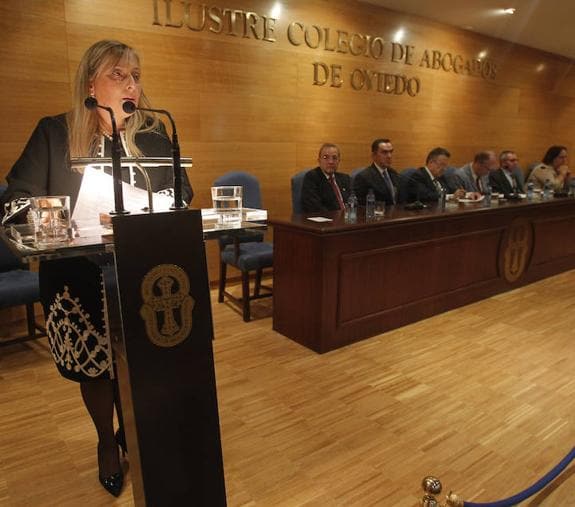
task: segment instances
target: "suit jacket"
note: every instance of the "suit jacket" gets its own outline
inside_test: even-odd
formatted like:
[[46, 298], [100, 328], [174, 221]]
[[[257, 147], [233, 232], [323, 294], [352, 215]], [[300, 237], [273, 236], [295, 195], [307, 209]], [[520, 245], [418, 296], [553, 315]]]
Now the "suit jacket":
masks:
[[[340, 209], [337, 197], [330, 183], [321, 169], [317, 167], [305, 173], [302, 188], [302, 211], [305, 213], [312, 213], [326, 211], [336, 211]], [[345, 204], [349, 196], [351, 188], [351, 183], [349, 175], [343, 173], [335, 172], [335, 179]]]
[[[468, 192], [478, 192], [482, 191], [477, 187], [476, 178], [473, 172], [471, 163], [469, 163], [464, 166], [456, 170], [456, 174], [461, 180], [463, 184], [463, 188]], [[489, 183], [489, 179], [488, 175], [481, 177], [482, 186], [484, 191]]]
[[394, 188], [395, 202], [388, 185], [377, 167], [373, 164], [365, 168], [354, 177], [353, 185], [354, 191], [358, 199], [360, 205], [365, 204], [367, 194], [370, 188], [374, 191], [376, 201], [384, 201], [388, 205], [397, 204], [399, 180], [399, 175], [393, 168], [387, 168], [388, 173], [392, 184]]
[[431, 202], [439, 200], [440, 195], [432, 179], [429, 175], [427, 170], [423, 167], [412, 174], [410, 178], [406, 182], [406, 189], [405, 193], [407, 202], [413, 202], [418, 200], [422, 202]]
[[515, 177], [511, 172], [511, 176], [515, 182], [515, 191], [504, 173], [504, 169], [500, 168], [495, 171], [491, 171], [489, 175], [489, 181], [493, 191], [497, 193], [501, 193], [507, 195], [516, 192], [520, 192], [521, 190]]

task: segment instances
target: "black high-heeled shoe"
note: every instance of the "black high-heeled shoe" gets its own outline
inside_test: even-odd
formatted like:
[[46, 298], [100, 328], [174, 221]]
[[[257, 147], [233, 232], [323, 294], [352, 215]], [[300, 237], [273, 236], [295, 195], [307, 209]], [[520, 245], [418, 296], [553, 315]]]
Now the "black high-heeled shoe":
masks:
[[120, 428], [116, 431], [115, 436], [115, 440], [116, 442], [120, 448], [122, 453], [122, 457], [126, 457], [124, 456], [128, 453], [127, 446], [125, 435], [123, 428]]
[[99, 475], [99, 480], [103, 487], [111, 494], [116, 497], [119, 496], [123, 487], [123, 473], [122, 472], [116, 473], [108, 477], [104, 478]]
[[[99, 474], [99, 480], [102, 486], [111, 494], [116, 497], [119, 496], [123, 487], [123, 481], [124, 479], [122, 470], [120, 466], [120, 470], [106, 477]], [[98, 465], [100, 471], [101, 465], [102, 460], [101, 455], [101, 447], [99, 442], [97, 449], [98, 455]], [[115, 450], [117, 453], [117, 446]]]

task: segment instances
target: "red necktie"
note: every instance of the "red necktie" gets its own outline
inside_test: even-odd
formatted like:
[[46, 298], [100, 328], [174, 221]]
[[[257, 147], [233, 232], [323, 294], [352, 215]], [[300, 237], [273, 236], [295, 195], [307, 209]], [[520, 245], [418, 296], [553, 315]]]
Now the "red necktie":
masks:
[[340, 210], [344, 210], [346, 208], [345, 207], [342, 196], [333, 174], [331, 174], [328, 179], [337, 198]]

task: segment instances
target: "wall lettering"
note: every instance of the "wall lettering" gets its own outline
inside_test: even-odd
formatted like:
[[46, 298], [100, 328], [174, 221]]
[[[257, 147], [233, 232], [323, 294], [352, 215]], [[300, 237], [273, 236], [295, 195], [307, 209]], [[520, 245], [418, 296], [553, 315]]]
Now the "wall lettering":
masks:
[[[361, 33], [304, 23], [298, 20], [286, 22], [285, 32], [276, 30], [277, 19], [256, 12], [205, 4], [196, 4], [191, 0], [152, 0], [153, 14], [153, 25], [159, 26], [256, 40], [274, 43], [278, 40], [276, 34], [285, 33], [286, 41], [292, 46], [305, 49], [369, 58], [378, 62], [410, 66], [415, 69], [420, 68], [495, 81], [498, 69], [496, 63], [488, 59], [473, 58], [440, 49], [424, 49], [420, 51], [413, 45], [392, 42], [379, 35]], [[327, 64], [316, 61], [313, 65], [312, 86], [341, 88], [347, 83], [355, 91], [373, 91], [384, 94], [416, 96], [420, 93], [422, 84], [419, 77], [411, 77], [401, 73], [386, 72], [357, 68], [346, 74], [340, 64]]]

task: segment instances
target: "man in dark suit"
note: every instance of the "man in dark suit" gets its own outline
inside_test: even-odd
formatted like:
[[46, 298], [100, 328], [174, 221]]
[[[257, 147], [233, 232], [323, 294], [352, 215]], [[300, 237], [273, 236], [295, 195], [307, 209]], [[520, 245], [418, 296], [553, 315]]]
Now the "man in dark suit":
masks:
[[312, 213], [341, 210], [345, 209], [345, 204], [350, 192], [350, 178], [348, 174], [336, 172], [340, 161], [340, 150], [336, 144], [325, 143], [320, 149], [318, 159], [319, 166], [307, 172], [305, 175], [302, 186], [302, 211], [305, 213]]
[[507, 195], [518, 193], [522, 191], [514, 174], [514, 170], [516, 170], [518, 166], [518, 158], [515, 152], [509, 150], [501, 151], [499, 158], [500, 162], [500, 168], [494, 171], [491, 171], [489, 175], [489, 181], [492, 188], [493, 192], [500, 193]]
[[[439, 200], [442, 192], [447, 193], [447, 189], [440, 179], [444, 171], [448, 164], [450, 155], [449, 151], [441, 147], [437, 147], [430, 151], [426, 159], [426, 163], [425, 167], [421, 167], [405, 179], [405, 191], [403, 193], [406, 197], [406, 202], [413, 202], [417, 201], [426, 202], [434, 202]], [[462, 189], [457, 189], [454, 194], [455, 197], [463, 197], [466, 191]]]
[[392, 161], [393, 147], [389, 139], [381, 138], [373, 141], [371, 148], [372, 158], [373, 163], [364, 169], [355, 176], [353, 186], [359, 203], [364, 205], [369, 189], [373, 189], [376, 201], [383, 201], [388, 205], [392, 205], [397, 203], [399, 177], [397, 173], [391, 166]]

